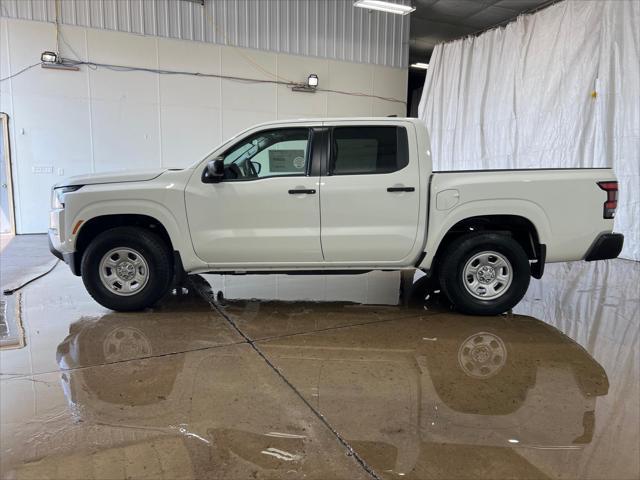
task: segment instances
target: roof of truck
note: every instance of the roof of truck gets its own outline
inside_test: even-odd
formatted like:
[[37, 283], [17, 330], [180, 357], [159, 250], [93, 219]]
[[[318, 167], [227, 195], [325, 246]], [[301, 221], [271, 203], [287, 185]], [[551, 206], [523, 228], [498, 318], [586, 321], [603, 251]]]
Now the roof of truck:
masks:
[[364, 123], [374, 121], [387, 121], [391, 122], [398, 121], [408, 121], [414, 123], [423, 123], [423, 121], [417, 118], [409, 117], [394, 117], [385, 116], [381, 117], [316, 117], [292, 119], [284, 119], [266, 122], [254, 126], [273, 125], [291, 123], [309, 123], [332, 122], [340, 122], [344, 121]]

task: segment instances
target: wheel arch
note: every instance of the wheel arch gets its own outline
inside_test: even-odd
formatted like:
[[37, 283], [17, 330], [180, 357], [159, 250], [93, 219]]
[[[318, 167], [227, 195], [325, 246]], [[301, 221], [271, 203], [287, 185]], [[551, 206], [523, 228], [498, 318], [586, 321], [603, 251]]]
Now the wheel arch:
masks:
[[483, 232], [502, 233], [512, 236], [523, 248], [530, 260], [536, 260], [541, 268], [544, 262], [545, 248], [544, 237], [540, 230], [532, 220], [522, 215], [504, 213], [490, 214], [470, 216], [458, 220], [441, 233], [439, 240], [431, 248], [432, 255], [427, 254], [419, 268], [427, 269], [431, 275], [437, 271], [440, 256], [448, 244], [461, 236], [474, 232]]
[[126, 226], [143, 228], [152, 232], [159, 236], [167, 246], [172, 255], [175, 249], [174, 244], [168, 231], [164, 224], [154, 217], [144, 214], [103, 214], [90, 218], [82, 223], [76, 235], [75, 242], [75, 248], [74, 263], [75, 271], [80, 272], [80, 266], [84, 252], [94, 238], [103, 232], [113, 228]]

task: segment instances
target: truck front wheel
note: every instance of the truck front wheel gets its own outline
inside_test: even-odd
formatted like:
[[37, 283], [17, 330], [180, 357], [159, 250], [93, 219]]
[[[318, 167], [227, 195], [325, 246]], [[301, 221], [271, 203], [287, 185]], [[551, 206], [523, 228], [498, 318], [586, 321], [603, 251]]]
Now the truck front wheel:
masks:
[[530, 280], [530, 270], [529, 259], [520, 244], [507, 235], [496, 233], [483, 233], [479, 232], [462, 236], [453, 241], [443, 253], [439, 271], [440, 281], [443, 292], [460, 312], [477, 315], [495, 315], [507, 311], [517, 304], [526, 293]]
[[145, 229], [134, 227], [118, 227], [103, 232], [94, 239], [83, 254], [81, 266], [81, 275], [85, 286], [92, 297], [99, 303], [107, 308], [118, 311], [126, 311], [139, 310], [153, 305], [168, 291], [173, 275], [173, 264], [169, 249], [159, 236]]

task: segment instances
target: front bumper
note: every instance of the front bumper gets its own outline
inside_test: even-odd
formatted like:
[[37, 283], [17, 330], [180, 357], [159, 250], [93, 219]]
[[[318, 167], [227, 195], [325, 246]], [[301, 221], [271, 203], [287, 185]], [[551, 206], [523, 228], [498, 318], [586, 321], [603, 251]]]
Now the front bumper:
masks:
[[59, 249], [59, 243], [55, 240], [57, 240], [57, 236], [54, 229], [50, 229], [48, 237], [49, 249], [52, 254], [61, 260], [68, 264], [71, 270], [74, 275], [79, 276], [80, 274], [80, 266], [77, 260], [75, 252], [64, 252]]
[[585, 257], [584, 261], [591, 261], [617, 258], [622, 249], [624, 240], [623, 234], [617, 233], [606, 233], [600, 235], [594, 242], [589, 249]]

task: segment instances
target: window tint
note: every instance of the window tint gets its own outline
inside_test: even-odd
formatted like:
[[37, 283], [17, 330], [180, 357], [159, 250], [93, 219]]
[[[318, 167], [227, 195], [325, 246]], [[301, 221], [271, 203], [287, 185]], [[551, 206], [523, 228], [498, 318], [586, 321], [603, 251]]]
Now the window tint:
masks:
[[224, 156], [225, 172], [225, 179], [232, 180], [245, 180], [270, 176], [293, 175], [306, 175], [308, 161], [309, 129], [305, 128], [283, 129], [263, 131], [244, 139], [227, 151]]
[[331, 173], [335, 175], [348, 174], [377, 174], [394, 172], [403, 168], [408, 164], [408, 149], [406, 129], [402, 127], [372, 127], [337, 127], [333, 129], [333, 149]]

